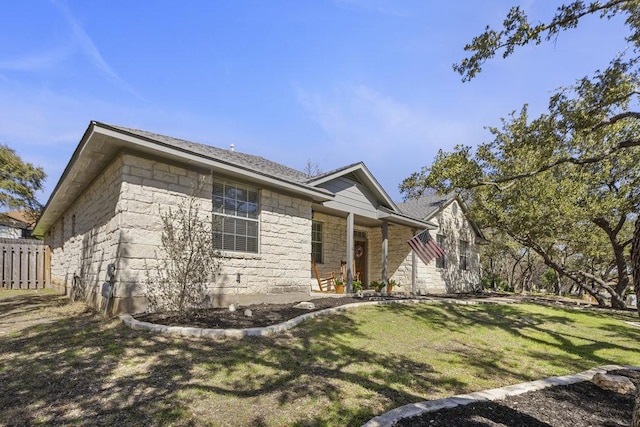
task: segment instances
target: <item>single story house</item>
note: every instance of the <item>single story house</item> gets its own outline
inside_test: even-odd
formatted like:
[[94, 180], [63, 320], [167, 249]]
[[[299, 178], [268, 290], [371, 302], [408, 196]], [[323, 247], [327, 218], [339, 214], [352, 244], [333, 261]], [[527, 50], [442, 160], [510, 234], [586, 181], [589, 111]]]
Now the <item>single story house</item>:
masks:
[[[157, 267], [162, 231], [161, 213], [192, 195], [198, 181], [204, 179], [206, 184], [197, 195], [202, 213], [207, 211], [208, 219], [222, 225], [215, 238], [222, 255], [220, 274], [213, 278], [209, 287], [212, 304], [225, 305], [230, 303], [281, 302], [308, 299], [317, 283], [311, 264], [312, 257], [323, 274], [345, 268], [348, 286], [355, 276], [365, 283], [395, 279], [406, 291], [429, 288], [407, 243], [408, 239], [425, 229], [438, 230], [438, 225], [422, 214], [415, 216], [402, 211], [392, 200], [363, 163], [355, 163], [314, 177], [260, 157], [124, 127], [91, 122], [49, 199], [33, 233], [44, 238], [52, 250], [52, 281], [97, 308], [105, 304], [100, 289], [109, 278], [114, 284], [113, 312], [141, 312], [147, 305], [145, 291], [150, 271]], [[474, 254], [468, 267], [476, 268], [478, 264]], [[469, 250], [474, 253], [475, 240], [469, 238]], [[417, 274], [407, 274], [412, 268]]]
[[25, 211], [18, 210], [0, 213], [0, 238], [11, 239], [16, 239], [29, 238], [33, 229], [34, 222], [28, 214]]

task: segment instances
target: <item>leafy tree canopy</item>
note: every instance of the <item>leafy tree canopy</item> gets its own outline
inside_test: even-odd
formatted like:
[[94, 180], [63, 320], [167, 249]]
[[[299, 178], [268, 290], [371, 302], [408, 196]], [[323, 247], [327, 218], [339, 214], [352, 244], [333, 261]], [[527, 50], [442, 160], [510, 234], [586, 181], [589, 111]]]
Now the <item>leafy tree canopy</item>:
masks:
[[46, 175], [42, 168], [23, 161], [14, 150], [5, 145], [0, 144], [0, 205], [11, 209], [20, 208], [24, 208], [29, 210], [38, 211], [41, 207], [36, 198], [36, 192], [40, 190]]
[[[579, 80], [572, 86], [559, 90], [550, 98], [548, 112], [535, 118], [529, 117], [526, 105], [503, 120], [501, 128], [491, 128], [494, 140], [476, 147], [458, 146], [450, 153], [439, 151], [433, 164], [408, 177], [399, 187], [408, 198], [419, 195], [427, 188], [436, 188], [440, 191], [463, 190], [471, 194], [477, 219], [486, 226], [500, 228], [521, 244], [536, 251], [557, 272], [585, 285], [590, 280], [613, 294], [616, 305], [628, 283], [627, 250], [631, 244], [631, 220], [638, 215], [640, 204], [639, 184], [640, 168], [640, 114], [638, 110], [639, 79], [637, 49], [640, 45], [640, 1], [611, 0], [607, 2], [573, 2], [558, 8], [556, 14], [549, 22], [532, 24], [519, 6], [512, 8], [499, 31], [488, 28], [464, 49], [473, 53], [454, 67], [466, 81], [476, 77], [485, 61], [500, 52], [507, 58], [519, 46], [548, 40], [564, 30], [576, 27], [583, 17], [594, 13], [606, 19], [622, 13], [631, 32], [628, 40], [632, 46], [631, 51], [612, 60], [604, 70]], [[636, 228], [636, 241], [640, 238], [640, 220]]]
[[609, 19], [617, 15], [625, 16], [625, 22], [632, 33], [626, 38], [636, 52], [640, 45], [640, 2], [636, 0], [617, 0], [585, 2], [580, 0], [559, 6], [555, 14], [549, 22], [531, 23], [526, 14], [519, 6], [512, 7], [503, 22], [503, 28], [498, 31], [487, 26], [484, 33], [474, 38], [465, 48], [471, 55], [452, 67], [460, 74], [464, 81], [469, 81], [482, 71], [482, 66], [486, 60], [493, 58], [496, 54], [501, 53], [503, 58], [507, 58], [519, 47], [532, 43], [537, 45], [544, 41], [548, 41], [558, 36], [560, 32], [577, 27], [582, 18], [591, 15], [598, 15], [603, 18]]

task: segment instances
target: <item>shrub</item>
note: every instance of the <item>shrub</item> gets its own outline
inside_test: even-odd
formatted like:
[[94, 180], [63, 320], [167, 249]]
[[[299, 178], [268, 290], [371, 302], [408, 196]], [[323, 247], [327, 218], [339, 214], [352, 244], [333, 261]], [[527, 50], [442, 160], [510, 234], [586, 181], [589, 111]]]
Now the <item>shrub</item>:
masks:
[[204, 306], [208, 298], [208, 284], [213, 280], [220, 267], [219, 263], [220, 253], [215, 247], [213, 239], [214, 226], [211, 217], [200, 213], [199, 205], [200, 201], [198, 195], [202, 189], [202, 182], [193, 193], [179, 204], [176, 209], [169, 209], [160, 215], [162, 223], [161, 249], [164, 254], [160, 257], [155, 276], [152, 280], [148, 274], [146, 295], [149, 302], [149, 311], [183, 311]]

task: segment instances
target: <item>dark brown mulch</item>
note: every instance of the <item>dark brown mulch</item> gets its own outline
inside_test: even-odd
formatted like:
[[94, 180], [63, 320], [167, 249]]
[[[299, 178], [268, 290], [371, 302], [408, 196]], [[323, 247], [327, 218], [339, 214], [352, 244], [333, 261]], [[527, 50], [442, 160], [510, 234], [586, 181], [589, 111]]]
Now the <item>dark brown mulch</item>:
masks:
[[[311, 300], [315, 306], [313, 310], [294, 308], [295, 303], [281, 304], [260, 304], [239, 306], [235, 311], [231, 311], [227, 308], [204, 309], [182, 314], [178, 313], [159, 313], [136, 315], [136, 320], [171, 326], [187, 326], [205, 328], [235, 328], [240, 329], [244, 328], [263, 327], [280, 323], [307, 313], [356, 302], [360, 302], [372, 300], [372, 298], [346, 297], [326, 297]], [[251, 316], [245, 316], [245, 310], [251, 310]], [[388, 297], [384, 299], [402, 299]]]
[[[454, 426], [490, 427], [495, 426], [528, 426], [537, 427], [630, 426], [634, 401], [634, 395], [625, 395], [601, 389], [592, 383], [586, 381], [580, 383], [564, 386], [556, 386], [507, 398], [498, 401], [482, 402], [426, 413], [420, 416], [404, 419], [397, 423], [396, 426], [427, 426], [431, 427]], [[609, 373], [628, 376], [636, 385], [640, 387], [640, 371], [620, 370]]]
[[[237, 307], [236, 311], [231, 311], [227, 308], [215, 308], [198, 310], [186, 313], [169, 312], [165, 313], [148, 313], [135, 315], [136, 319], [142, 321], [170, 326], [179, 326], [221, 329], [239, 329], [269, 326], [283, 322], [309, 312], [321, 310], [356, 302], [379, 300], [395, 300], [424, 298], [406, 295], [402, 293], [397, 293], [393, 295], [373, 295], [334, 297], [324, 297], [312, 299], [315, 308], [310, 310], [306, 309], [292, 308], [297, 303], [279, 304], [265, 304], [243, 305]], [[450, 294], [436, 295], [441, 298], [464, 299], [478, 299], [505, 295], [494, 293], [469, 293], [465, 294]], [[244, 313], [248, 308], [252, 314], [249, 318]]]

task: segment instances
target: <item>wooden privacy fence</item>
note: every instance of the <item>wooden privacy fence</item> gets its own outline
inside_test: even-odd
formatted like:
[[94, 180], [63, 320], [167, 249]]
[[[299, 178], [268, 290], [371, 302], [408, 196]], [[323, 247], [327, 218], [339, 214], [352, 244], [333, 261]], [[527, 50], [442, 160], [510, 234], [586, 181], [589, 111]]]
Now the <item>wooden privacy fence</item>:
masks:
[[50, 287], [50, 276], [51, 265], [50, 248], [41, 241], [25, 239], [0, 239], [1, 273], [0, 288], [7, 289], [36, 289]]

